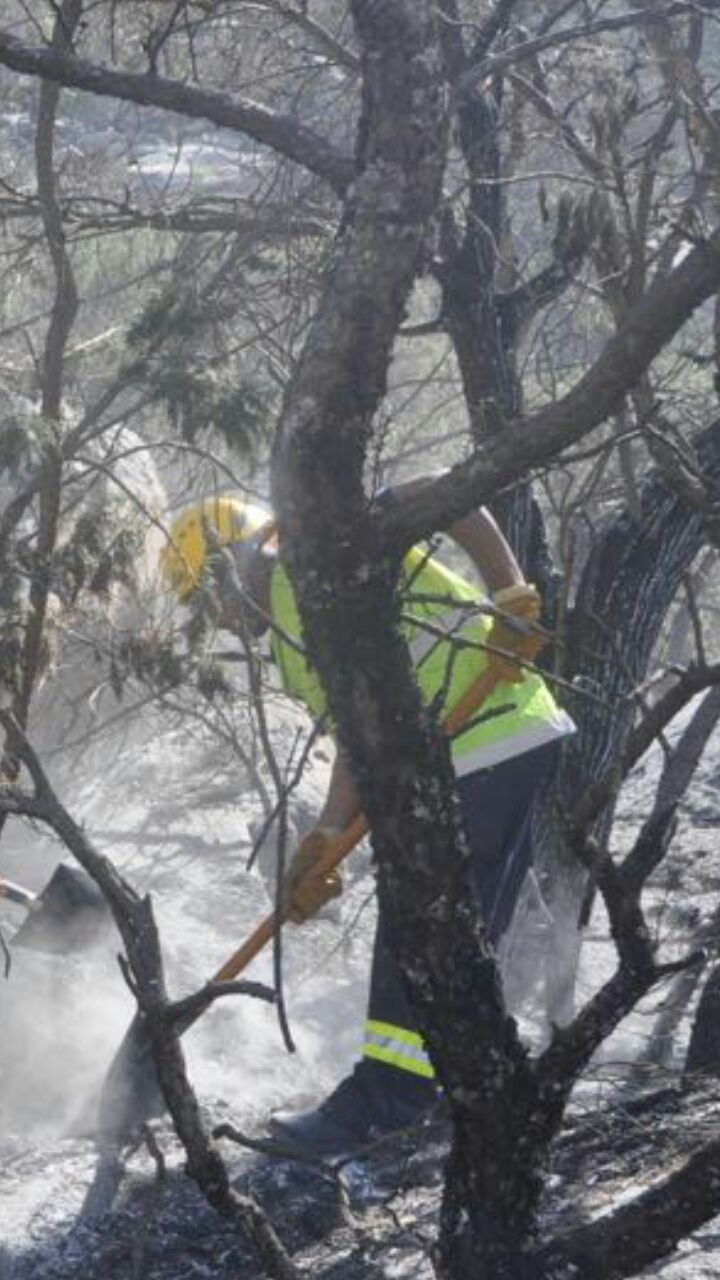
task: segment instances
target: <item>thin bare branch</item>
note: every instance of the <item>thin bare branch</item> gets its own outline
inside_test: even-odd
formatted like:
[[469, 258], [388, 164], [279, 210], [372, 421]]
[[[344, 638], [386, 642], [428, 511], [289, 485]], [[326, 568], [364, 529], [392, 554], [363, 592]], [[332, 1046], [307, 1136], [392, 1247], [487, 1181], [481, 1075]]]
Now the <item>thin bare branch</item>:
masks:
[[664, 22], [669, 18], [685, 15], [695, 10], [696, 6], [691, 0], [676, 0], [655, 10], [634, 10], [629, 13], [595, 20], [578, 26], [547, 33], [531, 39], [522, 41], [503, 52], [481, 59], [464, 73], [454, 87], [455, 100], [462, 98], [472, 91], [479, 78], [503, 73], [509, 66], [526, 60], [549, 48], [556, 48], [574, 42], [591, 38], [603, 33], [623, 30], [629, 27]]
[[319, 50], [326, 54], [329, 59], [355, 75], [360, 73], [360, 60], [350, 49], [339, 40], [320, 22], [309, 14], [306, 7], [299, 8], [282, 0], [252, 0], [257, 7], [265, 8], [277, 14], [309, 36]]
[[[215, 232], [251, 235], [259, 241], [285, 241], [290, 237], [327, 237], [333, 227], [320, 211], [303, 214], [302, 208], [295, 210], [266, 203], [256, 209], [251, 202], [234, 198], [197, 199], [175, 208], [142, 208], [130, 202], [97, 198], [70, 199], [58, 201], [59, 210], [68, 234], [96, 231], [106, 235], [123, 233], [135, 229], [146, 228], [180, 234], [200, 234]], [[0, 199], [0, 218], [6, 220], [38, 217], [39, 207], [34, 197]]]
[[275, 1003], [276, 999], [275, 992], [264, 984], [248, 980], [237, 980], [235, 981], [210, 982], [192, 995], [168, 1005], [164, 1015], [170, 1024], [181, 1024], [187, 1021], [195, 1021], [198, 1016], [218, 1000], [238, 995], [244, 995], [270, 1003]]

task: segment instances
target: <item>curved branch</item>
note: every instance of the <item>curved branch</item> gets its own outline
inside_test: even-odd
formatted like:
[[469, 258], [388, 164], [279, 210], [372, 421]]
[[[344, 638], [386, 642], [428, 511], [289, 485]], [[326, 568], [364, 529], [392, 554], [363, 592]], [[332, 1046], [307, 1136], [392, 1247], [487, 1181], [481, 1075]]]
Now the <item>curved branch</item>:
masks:
[[164, 1014], [166, 1021], [178, 1028], [178, 1034], [182, 1029], [182, 1024], [192, 1023], [214, 1003], [218, 1000], [237, 995], [245, 995], [273, 1004], [276, 1000], [275, 990], [262, 983], [242, 979], [234, 981], [211, 981], [189, 996], [168, 1005]]
[[[162, 953], [150, 897], [141, 898], [105, 856], [101, 855], [56, 795], [36, 753], [20, 727], [8, 712], [0, 708], [0, 724], [8, 734], [16, 755], [28, 767], [36, 789], [33, 797], [16, 788], [0, 788], [0, 812], [27, 813], [48, 824], [105, 895], [124, 943], [134, 992], [143, 1010], [144, 1027], [163, 1094], [188, 1157], [188, 1171], [215, 1210], [244, 1234], [257, 1251], [265, 1273], [275, 1280], [298, 1280], [298, 1272], [266, 1217], [251, 1195], [241, 1195], [232, 1185], [224, 1165], [205, 1128], [193, 1089], [187, 1077], [182, 1049], [174, 1026], [180, 1006], [170, 1004], [166, 993]], [[212, 1002], [216, 997], [215, 984], [210, 984], [205, 993]], [[259, 984], [234, 984], [256, 989], [251, 994], [261, 995]]]
[[576, 829], [589, 827], [611, 800], [620, 780], [626, 777], [652, 744], [680, 711], [701, 691], [714, 688], [720, 685], [720, 663], [705, 667], [691, 667], [680, 675], [677, 681], [644, 716], [642, 720], [630, 734], [619, 761], [584, 791], [581, 800], [573, 811], [570, 821]]
[[697, 245], [669, 275], [653, 282], [591, 368], [561, 400], [533, 414], [509, 421], [501, 434], [439, 478], [376, 514], [381, 538], [388, 550], [403, 549], [464, 515], [474, 506], [491, 499], [499, 490], [519, 480], [531, 468], [588, 435], [620, 407], [626, 395], [698, 307], [720, 288], [720, 230], [716, 230], [707, 240]]
[[198, 88], [179, 80], [149, 74], [122, 72], [49, 48], [28, 46], [5, 30], [0, 30], [0, 64], [18, 72], [98, 95], [166, 109], [187, 117], [206, 119], [221, 127], [245, 134], [289, 159], [326, 181], [339, 194], [346, 189], [355, 174], [354, 162], [324, 138], [295, 120], [247, 99], [234, 98], [219, 92]]

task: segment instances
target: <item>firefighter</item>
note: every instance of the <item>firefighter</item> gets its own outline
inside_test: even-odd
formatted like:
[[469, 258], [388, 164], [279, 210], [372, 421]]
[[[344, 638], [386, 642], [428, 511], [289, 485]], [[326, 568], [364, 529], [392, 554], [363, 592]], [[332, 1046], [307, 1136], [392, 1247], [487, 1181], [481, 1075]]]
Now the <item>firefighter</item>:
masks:
[[[462, 815], [471, 851], [474, 884], [489, 940], [496, 945], [510, 922], [532, 856], [533, 800], [553, 770], [559, 741], [575, 727], [555, 702], [540, 676], [521, 664], [536, 657], [543, 643], [533, 626], [541, 616], [538, 591], [525, 581], [517, 561], [490, 513], [483, 507], [456, 522], [446, 531], [471, 559], [484, 587], [470, 584], [423, 548], [411, 548], [402, 565], [403, 627], [424, 699], [452, 708], [483, 671], [494, 663], [499, 681], [482, 708], [485, 713], [452, 738], [452, 754]], [[210, 498], [182, 513], [171, 528], [171, 542], [164, 556], [164, 572], [180, 599], [189, 602], [216, 550], [222, 550], [225, 571], [220, 574], [220, 624], [242, 634], [268, 632], [271, 651], [286, 692], [300, 701], [316, 720], [326, 716], [326, 702], [318, 677], [304, 656], [301, 626], [293, 590], [277, 550], [273, 522], [266, 511], [233, 497]], [[369, 1001], [361, 1055], [352, 1072], [315, 1111], [274, 1116], [270, 1126], [286, 1144], [322, 1157], [342, 1154], [419, 1120], [437, 1099], [433, 1068], [419, 1034], [380, 914], [375, 942]], [[324, 805], [314, 828], [301, 840], [287, 871], [283, 896], [288, 917], [298, 923], [311, 917], [341, 891], [340, 874], [317, 875], [312, 872], [337, 836], [362, 809], [349, 766], [338, 750]], [[512, 619], [530, 624], [518, 632]]]

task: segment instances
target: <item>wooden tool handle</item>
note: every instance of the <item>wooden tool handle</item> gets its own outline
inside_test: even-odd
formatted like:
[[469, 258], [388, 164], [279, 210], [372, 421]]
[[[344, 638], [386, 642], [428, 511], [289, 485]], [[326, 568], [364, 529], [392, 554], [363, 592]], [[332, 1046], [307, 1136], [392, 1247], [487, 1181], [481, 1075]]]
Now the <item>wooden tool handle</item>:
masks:
[[[253, 933], [214, 975], [214, 982], [232, 981], [245, 969], [276, 933], [287, 918], [284, 912], [273, 912], [263, 920]], [[501, 677], [490, 669], [474, 682], [444, 719], [443, 728], [448, 735], [454, 734], [482, 705], [493, 691]], [[317, 868], [317, 872], [326, 874], [336, 869], [367, 833], [370, 827], [364, 814], [360, 813], [346, 829], [338, 836]]]
[[[287, 917], [284, 912], [274, 912], [265, 918], [243, 945], [232, 955], [215, 975], [213, 980], [217, 982], [230, 981], [240, 974], [271, 939]], [[354, 820], [335, 840], [322, 861], [318, 863], [317, 872], [326, 874], [336, 869], [337, 867], [368, 832], [369, 826], [362, 812]]]
[[0, 879], [0, 898], [4, 898], [8, 901], [22, 905], [30, 909], [35, 905], [37, 895], [10, 881]]

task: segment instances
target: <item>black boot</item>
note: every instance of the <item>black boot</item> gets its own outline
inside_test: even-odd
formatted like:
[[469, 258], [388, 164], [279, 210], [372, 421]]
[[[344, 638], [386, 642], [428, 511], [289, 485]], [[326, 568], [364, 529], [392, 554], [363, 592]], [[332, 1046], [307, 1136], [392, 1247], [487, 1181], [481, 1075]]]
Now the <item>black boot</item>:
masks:
[[390, 1133], [416, 1125], [437, 1102], [438, 1092], [434, 1082], [370, 1059], [362, 1059], [326, 1100], [316, 1110], [300, 1113], [278, 1113], [270, 1119], [270, 1129], [281, 1144], [309, 1154], [325, 1157], [346, 1155]]

